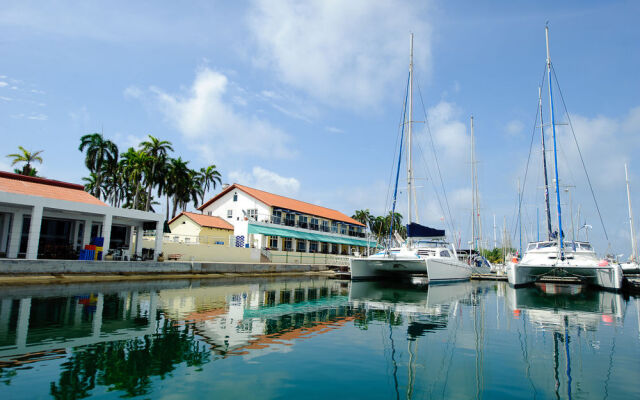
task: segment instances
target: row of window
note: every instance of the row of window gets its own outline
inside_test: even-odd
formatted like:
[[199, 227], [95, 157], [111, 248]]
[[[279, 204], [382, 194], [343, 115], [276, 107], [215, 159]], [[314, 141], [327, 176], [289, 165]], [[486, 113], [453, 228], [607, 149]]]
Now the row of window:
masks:
[[[314, 241], [309, 241], [309, 252], [314, 253], [321, 253], [330, 254], [328, 253], [338, 254], [339, 245], [334, 243], [330, 243]], [[285, 251], [294, 251], [293, 240], [292, 238], [283, 238], [284, 243], [282, 249]], [[297, 240], [295, 251], [300, 252], [307, 252], [306, 244], [307, 240]], [[269, 236], [268, 239], [269, 248], [274, 249], [278, 249], [278, 241], [279, 237], [275, 236]], [[346, 253], [348, 245], [343, 245], [343, 253]]]

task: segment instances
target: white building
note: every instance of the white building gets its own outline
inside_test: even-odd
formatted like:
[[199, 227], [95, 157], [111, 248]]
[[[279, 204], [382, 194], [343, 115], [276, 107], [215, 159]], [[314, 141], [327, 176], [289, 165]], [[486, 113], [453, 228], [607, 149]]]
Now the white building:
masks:
[[357, 252], [364, 253], [367, 247], [376, 245], [367, 242], [364, 225], [357, 221], [338, 211], [237, 184], [233, 184], [198, 208], [203, 214], [221, 217], [233, 225], [237, 246], [246, 246], [264, 249], [309, 253], [336, 254], [350, 255]]
[[[111, 207], [85, 191], [83, 186], [70, 183], [0, 171], [0, 257], [33, 259], [42, 258], [69, 258], [69, 255], [89, 244], [93, 237], [104, 237], [103, 254], [107, 254], [110, 247], [129, 248], [133, 242], [133, 233], [137, 230], [139, 238], [146, 227], [156, 230], [162, 238], [164, 215], [144, 211]], [[162, 240], [157, 240], [155, 244], [154, 259], [162, 249]], [[138, 240], [135, 253], [140, 255], [142, 251], [142, 240]]]

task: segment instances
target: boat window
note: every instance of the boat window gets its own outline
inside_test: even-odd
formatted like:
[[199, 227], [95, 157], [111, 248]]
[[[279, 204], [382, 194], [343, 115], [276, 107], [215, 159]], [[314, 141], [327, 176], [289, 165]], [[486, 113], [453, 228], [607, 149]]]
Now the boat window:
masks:
[[538, 248], [546, 248], [555, 246], [557, 244], [554, 242], [543, 242], [538, 244]]
[[535, 243], [530, 243], [528, 246], [527, 250], [532, 250], [536, 248], [537, 246], [537, 244]]
[[443, 250], [440, 252], [440, 256], [443, 257], [450, 257], [450, 254], [448, 250]]
[[582, 243], [580, 243], [579, 246], [581, 249], [588, 250], [592, 250], [592, 248], [590, 244]]

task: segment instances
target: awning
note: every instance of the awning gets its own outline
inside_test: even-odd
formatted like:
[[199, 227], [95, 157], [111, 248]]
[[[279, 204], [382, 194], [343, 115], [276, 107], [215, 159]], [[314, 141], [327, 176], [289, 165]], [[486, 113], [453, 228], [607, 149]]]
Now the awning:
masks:
[[377, 244], [374, 242], [368, 242], [365, 240], [348, 237], [339, 237], [327, 235], [319, 233], [305, 232], [272, 226], [266, 226], [253, 224], [249, 224], [248, 229], [248, 234], [261, 234], [271, 236], [275, 236], [324, 242], [331, 243], [367, 247], [373, 247]]

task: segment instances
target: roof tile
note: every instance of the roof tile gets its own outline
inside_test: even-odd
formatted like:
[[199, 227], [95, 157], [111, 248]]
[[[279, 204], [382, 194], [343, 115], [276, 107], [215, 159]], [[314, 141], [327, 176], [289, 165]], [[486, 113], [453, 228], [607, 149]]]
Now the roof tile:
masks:
[[0, 171], [0, 191], [24, 195], [29, 195], [60, 200], [105, 206], [108, 206], [103, 202], [89, 193], [85, 191], [83, 186], [75, 184], [35, 177], [31, 177]]

